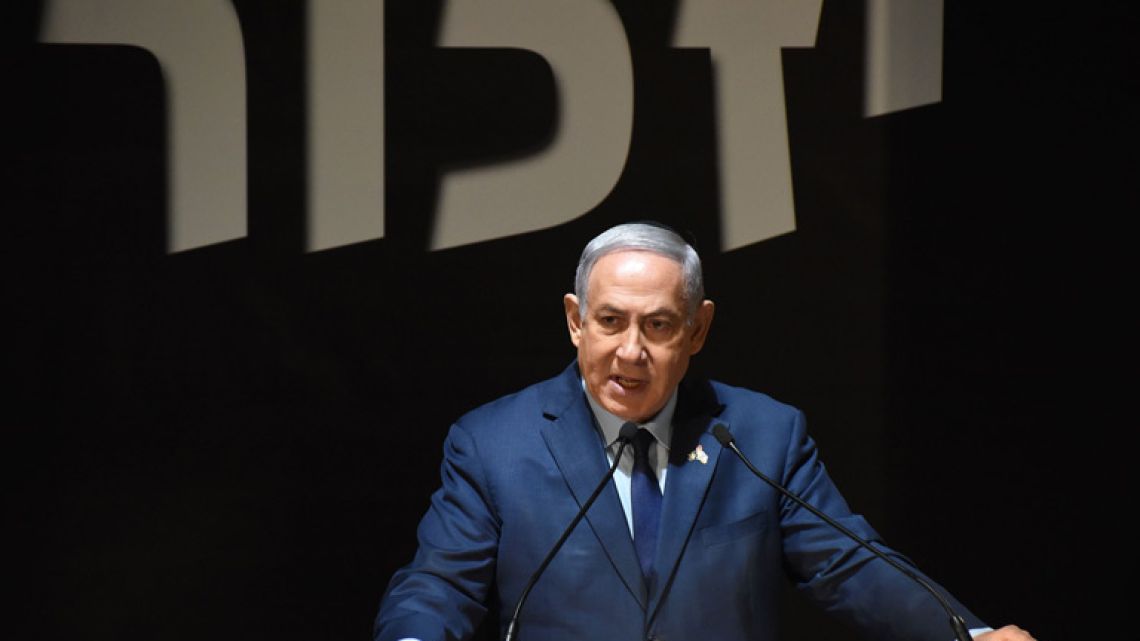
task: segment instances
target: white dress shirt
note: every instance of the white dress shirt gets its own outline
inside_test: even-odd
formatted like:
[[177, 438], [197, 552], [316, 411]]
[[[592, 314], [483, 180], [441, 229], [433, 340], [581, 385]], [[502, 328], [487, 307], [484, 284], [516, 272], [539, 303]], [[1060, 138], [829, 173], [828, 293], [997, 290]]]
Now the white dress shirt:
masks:
[[[672, 420], [676, 404], [676, 389], [660, 412], [651, 420], [638, 426], [649, 431], [654, 437], [654, 444], [649, 448], [648, 461], [653, 468], [661, 490], [664, 494], [668, 464], [672, 430]], [[612, 466], [618, 447], [617, 439], [621, 426], [627, 421], [603, 409], [587, 391], [586, 396], [605, 443], [608, 463]], [[627, 446], [614, 476], [614, 481], [625, 515], [632, 537], [633, 529], [631, 498], [631, 477], [634, 460], [634, 447]]]

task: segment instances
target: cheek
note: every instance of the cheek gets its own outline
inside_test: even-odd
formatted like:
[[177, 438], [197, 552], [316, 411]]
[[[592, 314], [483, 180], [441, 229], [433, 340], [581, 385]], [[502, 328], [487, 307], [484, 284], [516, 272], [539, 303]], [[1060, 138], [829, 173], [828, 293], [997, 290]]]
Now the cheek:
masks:
[[672, 349], [667, 350], [663, 350], [655, 357], [654, 361], [658, 364], [659, 368], [657, 374], [660, 381], [664, 384], [668, 384], [673, 379], [677, 379], [681, 378], [687, 368], [688, 356], [683, 351]]
[[579, 349], [580, 353], [590, 360], [598, 362], [607, 360], [616, 349], [616, 344], [607, 337], [594, 335], [583, 335]]
[[583, 341], [583, 345], [579, 347], [578, 354], [580, 366], [588, 377], [595, 377], [608, 369], [604, 351], [595, 343]]
[[677, 345], [671, 344], [656, 346], [650, 349], [650, 354], [653, 359], [662, 369], [674, 367], [678, 362], [684, 359], [684, 352]]

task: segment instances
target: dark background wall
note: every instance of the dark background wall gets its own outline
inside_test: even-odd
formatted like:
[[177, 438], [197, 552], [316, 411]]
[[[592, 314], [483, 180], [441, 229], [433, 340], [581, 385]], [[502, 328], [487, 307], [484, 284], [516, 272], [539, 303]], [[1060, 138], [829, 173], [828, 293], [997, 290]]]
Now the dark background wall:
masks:
[[[718, 314], [710, 344], [693, 367], [731, 383], [752, 387], [804, 408], [832, 475], [885, 536], [991, 623], [1018, 622], [1044, 641], [1123, 631], [1130, 561], [1131, 417], [1124, 407], [1132, 384], [1130, 222], [1137, 212], [1135, 11], [1129, 3], [1092, 3], [1065, 11], [946, 3], [943, 102], [870, 120], [861, 117], [862, 3], [825, 2], [816, 48], [783, 53], [797, 224], [795, 233], [721, 254], [709, 52], [668, 47], [675, 3], [617, 2], [634, 56], [636, 108], [633, 141], [625, 171], [610, 197], [580, 218], [552, 229], [436, 252], [426, 250], [441, 167], [541, 146], [554, 122], [550, 79], [535, 57], [440, 51], [433, 46], [439, 3], [389, 3], [387, 10], [387, 226], [385, 238], [317, 253], [304, 253], [303, 3], [237, 0], [247, 58], [250, 234], [244, 239], [177, 254], [165, 253], [165, 101], [158, 65], [144, 49], [35, 43], [39, 3], [16, 3], [4, 44], [4, 305], [8, 326], [3, 461], [11, 613], [4, 627], [27, 639], [366, 638], [384, 583], [414, 550], [414, 527], [437, 480], [440, 445], [449, 422], [471, 407], [559, 371], [573, 356], [560, 313], [581, 244], [610, 224], [650, 216], [687, 230], [696, 238]], [[849, 639], [851, 635], [791, 596], [788, 639]]]

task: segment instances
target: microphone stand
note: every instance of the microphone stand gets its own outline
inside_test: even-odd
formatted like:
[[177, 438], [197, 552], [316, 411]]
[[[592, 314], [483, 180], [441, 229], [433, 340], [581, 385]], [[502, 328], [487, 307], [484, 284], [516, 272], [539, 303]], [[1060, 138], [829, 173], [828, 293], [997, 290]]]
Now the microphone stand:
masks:
[[505, 641], [513, 641], [517, 634], [517, 624], [523, 605], [531, 590], [563, 544], [612, 477], [620, 462], [624, 450], [632, 440], [637, 431], [637, 425], [631, 422], [626, 422], [622, 427], [619, 433], [618, 440], [620, 444], [608, 473], [598, 485], [548, 553], [523, 590], [517, 602], [506, 632]]
[[927, 582], [904, 566], [880, 551], [867, 541], [825, 514], [758, 470], [736, 445], [734, 438], [725, 426], [718, 423], [713, 430], [714, 435], [723, 446], [733, 451], [753, 474], [784, 495], [857, 543], [921, 586], [935, 598], [950, 618], [950, 624], [957, 641], [973, 641], [964, 621], [953, 609], [947, 600]]

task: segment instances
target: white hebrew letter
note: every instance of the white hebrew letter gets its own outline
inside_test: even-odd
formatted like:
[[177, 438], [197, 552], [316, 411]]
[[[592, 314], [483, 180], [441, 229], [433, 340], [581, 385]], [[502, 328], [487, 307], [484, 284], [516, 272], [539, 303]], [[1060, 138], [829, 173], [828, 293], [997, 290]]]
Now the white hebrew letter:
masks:
[[180, 251], [246, 236], [246, 108], [244, 54], [239, 23], [234, 9], [228, 0], [50, 0], [46, 3], [41, 39], [46, 42], [137, 45], [150, 51], [159, 61], [167, 88], [168, 120], [169, 212], [167, 250]]
[[550, 147], [529, 158], [450, 173], [444, 176], [431, 248], [440, 249], [549, 227], [577, 218], [598, 204], [612, 190], [625, 164], [632, 133], [633, 101], [633, 72], [629, 47], [620, 18], [610, 3], [595, 0], [450, 0], [445, 6], [439, 45], [447, 47], [520, 47], [540, 53], [551, 66], [559, 95], [559, 121]]
[[384, 236], [384, 4], [379, 0], [340, 0], [333, 2], [308, 1], [308, 150], [308, 213], [307, 250], [314, 251]]
[[941, 101], [942, 91], [943, 0], [867, 0], [864, 113], [867, 118]]
[[710, 47], [715, 81], [722, 212], [722, 248], [732, 250], [795, 230], [795, 224], [780, 47], [807, 47], [815, 44], [822, 0], [682, 0], [676, 40], [678, 46]]

